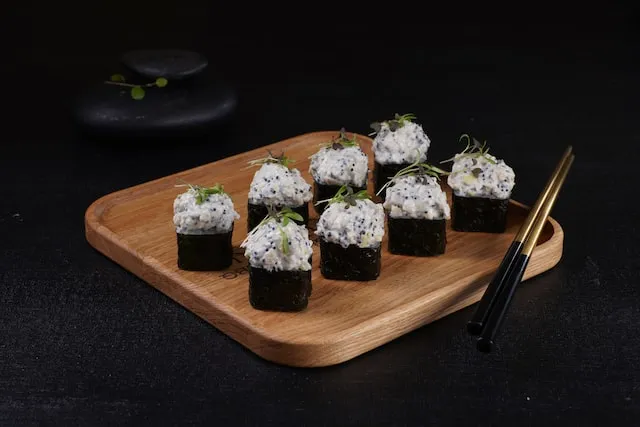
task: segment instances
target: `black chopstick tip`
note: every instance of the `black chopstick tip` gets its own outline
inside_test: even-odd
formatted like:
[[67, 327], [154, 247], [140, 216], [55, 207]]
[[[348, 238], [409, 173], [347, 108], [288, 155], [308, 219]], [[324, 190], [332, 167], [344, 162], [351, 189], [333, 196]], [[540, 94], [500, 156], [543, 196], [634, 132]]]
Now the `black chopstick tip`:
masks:
[[482, 328], [482, 323], [475, 321], [469, 321], [467, 324], [467, 330], [469, 334], [473, 336], [477, 336], [481, 334]]
[[480, 337], [477, 341], [477, 349], [481, 352], [486, 353], [490, 353], [492, 350], [494, 345], [493, 341], [487, 338]]

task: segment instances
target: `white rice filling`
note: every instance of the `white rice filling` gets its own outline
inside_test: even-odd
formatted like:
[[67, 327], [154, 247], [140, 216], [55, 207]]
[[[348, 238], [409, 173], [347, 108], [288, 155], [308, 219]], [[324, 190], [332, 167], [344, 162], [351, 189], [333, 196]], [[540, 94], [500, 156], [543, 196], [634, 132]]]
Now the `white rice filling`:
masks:
[[330, 146], [323, 148], [312, 156], [309, 171], [317, 183], [327, 185], [348, 185], [358, 187], [365, 187], [367, 178], [368, 168], [368, 159], [365, 153], [357, 146], [335, 149]]
[[281, 164], [275, 163], [265, 163], [256, 172], [250, 185], [248, 199], [251, 204], [262, 205], [269, 205], [283, 207], [297, 207], [302, 205], [312, 199], [312, 189], [311, 185], [307, 183], [301, 175], [299, 169], [290, 169]]
[[[448, 177], [448, 183], [456, 195], [462, 197], [478, 197], [496, 199], [509, 199], [515, 184], [515, 174], [512, 168], [503, 161], [489, 154], [482, 156], [467, 156], [458, 154], [454, 157], [454, 161], [451, 173]], [[483, 157], [485, 156], [492, 160], [495, 164]]]
[[[264, 269], [268, 271], [307, 271], [311, 269], [309, 259], [313, 253], [312, 242], [309, 238], [308, 229], [291, 221], [285, 226], [274, 219], [272, 219], [262, 225], [249, 235], [243, 245], [245, 251], [244, 255], [248, 258], [249, 263], [252, 267]], [[287, 238], [288, 246], [287, 254], [283, 252], [283, 231]]]
[[447, 201], [446, 195], [435, 177], [426, 175], [415, 176], [414, 174], [397, 178], [386, 190], [386, 197], [384, 203], [384, 208], [389, 212], [389, 216], [395, 218], [425, 219], [432, 220], [450, 219], [450, 207]]
[[352, 244], [362, 248], [374, 248], [380, 245], [385, 232], [384, 227], [385, 216], [383, 206], [367, 199], [365, 200], [357, 200], [355, 206], [341, 202], [329, 204], [318, 220], [315, 233], [325, 241], [338, 244], [345, 248]]
[[403, 126], [392, 132], [387, 123], [382, 123], [381, 128], [375, 137], [373, 143], [373, 148], [376, 161], [381, 164], [409, 164], [419, 161], [424, 162], [427, 158], [427, 152], [430, 146], [430, 140], [424, 131], [421, 125], [413, 122], [406, 122]]
[[217, 194], [209, 195], [205, 201], [201, 204], [196, 204], [196, 192], [191, 189], [175, 197], [173, 206], [174, 212], [173, 221], [177, 234], [190, 234], [194, 235], [209, 234], [219, 234], [231, 231], [234, 220], [240, 218], [239, 214], [235, 211], [233, 203], [230, 197], [226, 194]]

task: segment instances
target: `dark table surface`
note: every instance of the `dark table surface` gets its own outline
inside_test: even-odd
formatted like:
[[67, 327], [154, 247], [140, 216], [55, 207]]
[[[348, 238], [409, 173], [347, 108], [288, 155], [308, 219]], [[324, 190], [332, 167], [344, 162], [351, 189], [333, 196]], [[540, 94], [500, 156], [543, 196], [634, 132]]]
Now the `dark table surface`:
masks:
[[[64, 12], [54, 2], [35, 5], [26, 2], [6, 22], [16, 32], [0, 69], [4, 110], [0, 177], [0, 425], [442, 425], [637, 425], [640, 414], [640, 298], [638, 237], [639, 85], [636, 16], [622, 11], [601, 12], [609, 25], [593, 25], [575, 16], [557, 23], [474, 20], [473, 12], [456, 24], [448, 14], [418, 20], [411, 11], [397, 8], [361, 16], [326, 13], [262, 21], [260, 13], [242, 14], [242, 6], [162, 8], [158, 5], [87, 5]], [[92, 201], [111, 192], [309, 131], [345, 128], [367, 134], [369, 123], [397, 112], [415, 112], [432, 140], [431, 159], [449, 156], [460, 134], [468, 131], [484, 139], [518, 171], [514, 199], [532, 204], [567, 143], [575, 146], [576, 161], [552, 214], [565, 227], [565, 252], [559, 266], [519, 287], [495, 353], [480, 354], [464, 328], [475, 307], [471, 306], [344, 364], [324, 369], [295, 369], [267, 363], [100, 254], [84, 241], [83, 213]], [[110, 73], [121, 52], [137, 47], [176, 47], [203, 51], [217, 71], [237, 88], [240, 101], [233, 123], [202, 141], [188, 140], [122, 144], [96, 141], [76, 134], [68, 112], [77, 88]]]

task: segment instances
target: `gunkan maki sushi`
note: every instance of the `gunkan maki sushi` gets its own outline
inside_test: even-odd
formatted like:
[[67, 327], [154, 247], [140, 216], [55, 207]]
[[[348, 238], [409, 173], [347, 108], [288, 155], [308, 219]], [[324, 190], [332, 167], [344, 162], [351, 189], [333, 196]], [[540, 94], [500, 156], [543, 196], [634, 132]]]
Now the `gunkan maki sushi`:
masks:
[[270, 152], [268, 157], [250, 162], [251, 165], [261, 165], [254, 175], [248, 195], [248, 231], [252, 230], [267, 216], [269, 207], [278, 210], [289, 208], [299, 214], [301, 219], [298, 223], [307, 227], [309, 215], [308, 203], [312, 198], [312, 187], [305, 180], [298, 169], [288, 167], [294, 161], [286, 157], [283, 152], [280, 156], [273, 156]]
[[506, 230], [507, 218], [510, 197], [515, 184], [515, 174], [512, 168], [503, 161], [488, 153], [489, 149], [486, 145], [486, 141], [482, 144], [465, 134], [459, 140], [467, 139], [467, 145], [465, 149], [447, 161], [453, 161], [452, 169], [447, 181], [452, 190], [452, 228], [457, 231], [472, 232], [502, 233]]
[[312, 251], [312, 242], [309, 238], [308, 229], [304, 226], [296, 223], [301, 220], [300, 215], [287, 208], [277, 212], [270, 209], [268, 216], [261, 221], [248, 235], [241, 247], [245, 248], [244, 255], [248, 258], [249, 270], [249, 302], [256, 309], [270, 311], [303, 311], [308, 305], [308, 301], [312, 291], [311, 273]]
[[173, 205], [174, 212], [173, 219], [177, 237], [178, 259], [178, 267], [183, 270], [202, 271], [208, 271], [223, 270], [230, 266], [233, 260], [232, 235], [234, 227], [234, 221], [240, 217], [235, 210], [232, 200], [219, 183], [210, 188], [187, 184], [188, 190], [175, 198]]
[[355, 193], [349, 186], [343, 186], [328, 203], [317, 223], [315, 234], [319, 237], [321, 259], [320, 264], [321, 272], [324, 277], [331, 280], [369, 281], [377, 278], [381, 271], [381, 243], [384, 236], [384, 210], [381, 204], [374, 203], [365, 190]]
[[[430, 140], [420, 124], [413, 121], [417, 118], [412, 114], [399, 115], [395, 114], [394, 119], [381, 122], [372, 123], [371, 127], [374, 131], [371, 135], [375, 135], [373, 142], [374, 160], [374, 191], [377, 195], [387, 182], [401, 170], [416, 162], [425, 162], [427, 158], [427, 152], [430, 146]], [[384, 190], [379, 194], [383, 201], [386, 195]]]
[[439, 184], [439, 176], [447, 172], [427, 164], [415, 164], [399, 172], [389, 183], [386, 189], [386, 198], [383, 205], [387, 213], [388, 239], [388, 251], [394, 254], [423, 257], [444, 254], [446, 247], [446, 222], [450, 217], [450, 210], [446, 195]]
[[350, 140], [342, 128], [338, 137], [311, 156], [309, 172], [313, 176], [314, 182], [313, 201], [316, 212], [321, 215], [327, 203], [318, 203], [318, 201], [329, 199], [335, 195], [342, 185], [348, 185], [356, 191], [367, 190], [368, 158], [357, 143], [355, 136]]

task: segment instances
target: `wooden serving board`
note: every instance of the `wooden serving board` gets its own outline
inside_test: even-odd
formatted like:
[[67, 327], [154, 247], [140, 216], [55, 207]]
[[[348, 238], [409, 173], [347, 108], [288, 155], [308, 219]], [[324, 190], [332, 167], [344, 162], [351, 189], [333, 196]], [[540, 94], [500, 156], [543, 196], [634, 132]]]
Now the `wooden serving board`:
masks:
[[[312, 284], [313, 291], [306, 311], [297, 313], [266, 312], [253, 309], [248, 301], [248, 276], [247, 263], [239, 246], [246, 235], [247, 196], [250, 183], [257, 168], [246, 169], [248, 161], [265, 156], [267, 149], [284, 150], [310, 184], [308, 157], [339, 132], [316, 132], [303, 135], [107, 195], [94, 202], [85, 214], [86, 238], [93, 247], [263, 358], [281, 364], [303, 367], [318, 367], [341, 363], [384, 344], [404, 334], [478, 301], [528, 211], [527, 207], [517, 202], [510, 204], [508, 231], [504, 234], [462, 233], [448, 229], [446, 254], [432, 258], [419, 258], [391, 255], [386, 249], [386, 237], [383, 243], [381, 276], [374, 282], [345, 282], [325, 280], [319, 270], [319, 246], [314, 244]], [[236, 254], [232, 266], [222, 272], [191, 272], [178, 270], [176, 236], [172, 221], [172, 201], [185, 188], [176, 188], [177, 179], [208, 186], [220, 181], [232, 198], [241, 217], [235, 224], [233, 239]], [[563, 231], [558, 223], [550, 217], [524, 276], [525, 280], [552, 268], [562, 257]], [[370, 139], [358, 134], [363, 149], [369, 156], [371, 171], [374, 165]], [[314, 230], [317, 217], [310, 203], [311, 220], [310, 229]], [[369, 190], [373, 195], [373, 185], [370, 173]]]

